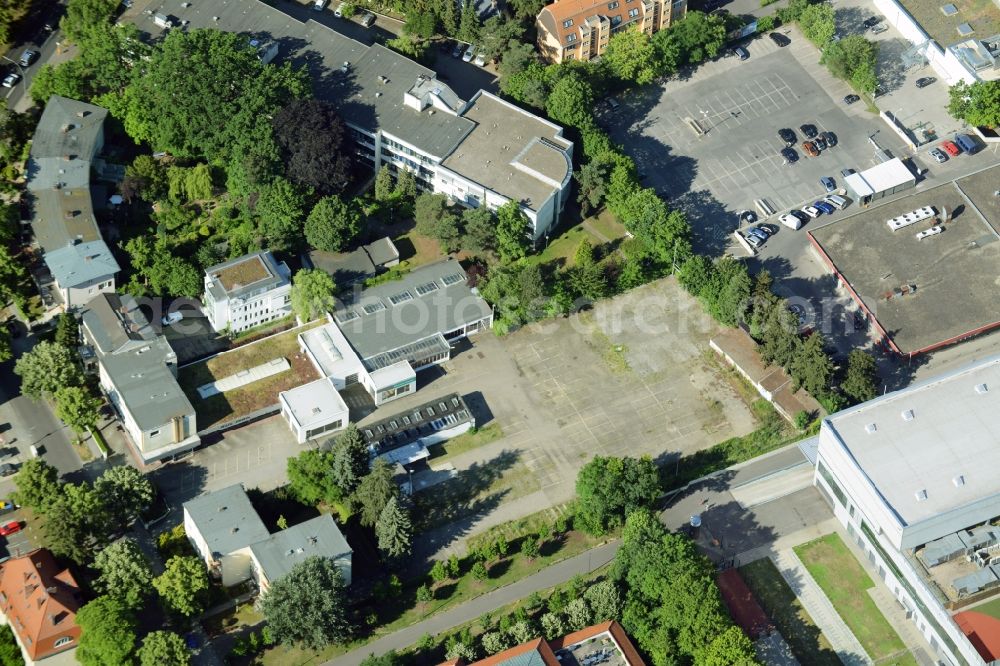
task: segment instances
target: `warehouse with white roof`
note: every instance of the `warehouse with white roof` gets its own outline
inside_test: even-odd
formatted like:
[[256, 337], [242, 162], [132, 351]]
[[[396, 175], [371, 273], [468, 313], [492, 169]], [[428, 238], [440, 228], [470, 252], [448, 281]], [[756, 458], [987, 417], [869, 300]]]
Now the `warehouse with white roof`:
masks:
[[894, 158], [858, 173], [854, 173], [845, 177], [845, 184], [856, 199], [863, 205], [873, 201], [916, 186], [916, 176], [904, 162], [898, 158]]
[[815, 483], [853, 539], [862, 547], [943, 662], [981, 664], [993, 661], [980, 654], [951, 614], [971, 602], [1000, 593], [1000, 534], [1000, 419], [1000, 357], [908, 388], [833, 415], [824, 420], [820, 432]]

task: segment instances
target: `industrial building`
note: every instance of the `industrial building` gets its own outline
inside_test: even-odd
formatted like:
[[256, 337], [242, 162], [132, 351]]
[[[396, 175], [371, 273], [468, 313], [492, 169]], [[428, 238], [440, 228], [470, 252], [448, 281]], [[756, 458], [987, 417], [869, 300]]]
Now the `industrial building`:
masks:
[[987, 664], [999, 659], [1000, 619], [967, 607], [1000, 592], [1000, 474], [1000, 434], [995, 416], [1000, 412], [1000, 356], [831, 415], [823, 421], [819, 437], [815, 483], [851, 536], [868, 556], [887, 585], [944, 664]]

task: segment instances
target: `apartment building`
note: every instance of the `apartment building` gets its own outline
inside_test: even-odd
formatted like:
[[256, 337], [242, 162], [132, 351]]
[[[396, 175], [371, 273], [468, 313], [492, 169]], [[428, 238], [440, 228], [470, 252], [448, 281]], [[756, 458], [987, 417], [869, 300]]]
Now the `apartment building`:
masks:
[[285, 262], [278, 262], [269, 251], [260, 251], [207, 268], [204, 280], [204, 303], [206, 316], [215, 331], [229, 330], [235, 333], [287, 316], [292, 312], [290, 299], [291, 273]]
[[[530, 236], [537, 241], [556, 224], [568, 198], [572, 177], [572, 143], [562, 138], [562, 128], [480, 90], [467, 103], [429, 69], [377, 43], [369, 46], [351, 39], [312, 19], [303, 22], [259, 0], [232, 0], [222, 4], [163, 0], [157, 7], [189, 28], [209, 28], [233, 31], [286, 45], [276, 58], [308, 69], [315, 84], [316, 96], [336, 105], [355, 143], [358, 158], [375, 169], [406, 170], [413, 173], [421, 190], [444, 193], [466, 207], [496, 207], [516, 200], [531, 223]], [[163, 30], [145, 16], [134, 19], [138, 27], [156, 38]]]
[[1000, 620], [978, 603], [1000, 596], [1000, 477], [994, 472], [1000, 463], [1000, 436], [995, 415], [1000, 411], [1000, 360], [999, 356], [826, 417], [821, 426], [814, 483], [833, 508], [835, 514], [935, 652], [935, 663], [981, 665], [1000, 660]]
[[623, 30], [632, 29], [640, 30], [648, 35], [669, 27], [673, 21], [680, 20], [686, 14], [687, 0], [558, 0], [543, 8], [536, 19], [537, 45], [542, 56], [547, 62], [558, 63], [568, 60], [588, 61], [600, 57], [606, 49], [611, 36]]

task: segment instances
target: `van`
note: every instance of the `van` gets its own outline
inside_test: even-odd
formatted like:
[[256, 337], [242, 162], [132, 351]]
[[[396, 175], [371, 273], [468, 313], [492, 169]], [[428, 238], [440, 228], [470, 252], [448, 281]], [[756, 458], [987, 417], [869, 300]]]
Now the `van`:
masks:
[[769, 217], [775, 214], [775, 209], [764, 199], [755, 199], [754, 202], [756, 208], [763, 218]]
[[326, 7], [328, 3], [328, 0], [315, 0], [313, 7], [313, 11], [323, 11]]
[[153, 21], [155, 25], [159, 27], [164, 29], [168, 29], [173, 27], [173, 23], [171, 19], [166, 15], [161, 13], [156, 13], [153, 17]]
[[969, 136], [965, 134], [956, 134], [953, 141], [965, 152], [969, 154], [973, 154], [979, 150], [979, 145]]
[[824, 198], [824, 201], [828, 203], [833, 206], [839, 210], [846, 208], [849, 203], [847, 199], [839, 195], [832, 194]]

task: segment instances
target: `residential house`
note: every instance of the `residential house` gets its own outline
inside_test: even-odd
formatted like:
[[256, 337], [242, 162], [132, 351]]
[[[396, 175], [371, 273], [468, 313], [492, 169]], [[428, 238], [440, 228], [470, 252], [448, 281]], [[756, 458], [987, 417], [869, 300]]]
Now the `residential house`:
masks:
[[100, 107], [55, 95], [49, 99], [40, 118], [32, 141], [27, 170], [27, 188], [32, 209], [31, 227], [65, 310], [78, 309], [99, 293], [109, 293], [115, 290], [115, 277], [120, 269], [109, 248], [103, 240], [94, 215], [91, 187], [91, 179], [95, 158], [102, 148], [104, 139], [103, 124], [108, 112]]
[[82, 329], [87, 355], [96, 361], [101, 388], [117, 411], [135, 452], [145, 464], [173, 457], [189, 451], [199, 445], [194, 409], [177, 382], [177, 357], [165, 337], [154, 329], [134, 298], [126, 294], [121, 295], [104, 293], [89, 301], [82, 313]]
[[[0, 564], [0, 621], [11, 627], [25, 662], [29, 666], [40, 663], [74, 663], [70, 658], [79, 641], [81, 630], [74, 620], [81, 603], [80, 589], [71, 571], [58, 566], [52, 554], [47, 550], [39, 549], [22, 556], [11, 557]], [[62, 655], [67, 658], [54, 659], [55, 655]]]
[[619, 32], [630, 29], [639, 30], [650, 36], [684, 17], [688, 0], [557, 0], [543, 7], [536, 20], [537, 44], [543, 59], [549, 62], [558, 63], [568, 60], [578, 60], [587, 61], [598, 58], [605, 52], [611, 36]]
[[569, 664], [596, 664], [609, 662], [613, 666], [644, 666], [644, 662], [618, 621], [610, 620], [583, 629], [552, 640], [538, 638], [480, 660], [466, 664], [461, 658], [444, 662], [439, 666], [565, 666]]
[[211, 574], [228, 587], [250, 580], [263, 592], [305, 558], [315, 555], [333, 559], [343, 575], [346, 584], [350, 584], [352, 551], [331, 516], [325, 514], [271, 535], [254, 509], [242, 485], [236, 484], [190, 500], [183, 505], [185, 533], [198, 555], [203, 559]]
[[260, 251], [230, 260], [206, 269], [204, 283], [204, 307], [207, 318], [215, 331], [228, 330], [235, 333], [290, 315], [292, 311], [290, 298], [291, 284], [291, 273], [285, 262], [278, 262], [269, 251]]
[[[335, 103], [352, 136], [359, 159], [375, 169], [410, 170], [421, 189], [446, 194], [465, 206], [496, 206], [516, 200], [531, 222], [530, 235], [537, 241], [555, 226], [570, 192], [572, 144], [563, 138], [559, 127], [481, 90], [467, 103], [429, 69], [377, 43], [370, 46], [357, 42], [310, 18], [303, 22], [260, 0], [236, 0], [211, 6], [179, 0], [164, 0], [158, 4], [159, 10], [183, 22], [189, 29], [208, 28], [233, 31], [297, 46], [282, 55], [289, 63], [306, 66], [316, 83], [316, 97]], [[142, 16], [136, 26], [153, 34], [161, 34], [153, 23]]]

